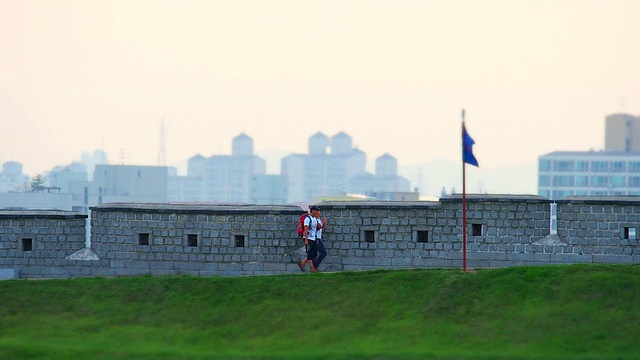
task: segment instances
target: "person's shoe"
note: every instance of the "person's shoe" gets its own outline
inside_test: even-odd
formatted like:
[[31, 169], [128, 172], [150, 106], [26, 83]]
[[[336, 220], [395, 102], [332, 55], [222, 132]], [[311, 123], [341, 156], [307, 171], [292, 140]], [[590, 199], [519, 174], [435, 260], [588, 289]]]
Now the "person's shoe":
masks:
[[302, 260], [298, 262], [298, 266], [299, 266], [302, 272], [305, 272], [305, 266], [303, 262], [303, 260]]

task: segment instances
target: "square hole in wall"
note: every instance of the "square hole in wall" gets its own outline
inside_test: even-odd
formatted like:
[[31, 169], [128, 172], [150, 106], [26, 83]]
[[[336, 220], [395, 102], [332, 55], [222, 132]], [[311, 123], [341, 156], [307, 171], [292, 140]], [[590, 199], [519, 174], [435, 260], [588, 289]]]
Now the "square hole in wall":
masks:
[[629, 239], [634, 240], [638, 238], [637, 233], [637, 229], [633, 227], [624, 227], [624, 239]]
[[373, 230], [364, 230], [364, 236], [365, 242], [372, 243], [375, 241], [375, 231]]
[[149, 245], [150, 234], [148, 233], [139, 233], [138, 236], [138, 244], [141, 245]]
[[482, 236], [482, 224], [472, 224], [471, 233], [472, 236]]
[[428, 241], [428, 231], [424, 230], [417, 230], [417, 235], [416, 233], [418, 243], [427, 243]]
[[235, 245], [235, 247], [245, 247], [245, 236], [243, 235], [234, 235]]
[[32, 251], [33, 245], [33, 240], [30, 238], [23, 238], [21, 242], [22, 247], [22, 251]]
[[197, 247], [198, 245], [198, 235], [196, 234], [187, 234], [187, 245], [191, 247]]

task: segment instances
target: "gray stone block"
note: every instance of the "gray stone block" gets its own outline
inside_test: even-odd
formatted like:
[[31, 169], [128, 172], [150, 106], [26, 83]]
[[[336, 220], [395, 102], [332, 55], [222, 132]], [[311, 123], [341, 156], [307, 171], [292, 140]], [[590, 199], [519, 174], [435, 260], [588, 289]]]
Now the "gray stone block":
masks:
[[528, 253], [513, 253], [511, 254], [507, 254], [507, 261], [522, 263], [528, 262], [530, 261], [534, 261], [534, 254]]
[[550, 261], [556, 263], [570, 264], [583, 263], [593, 263], [593, 255], [575, 254], [560, 254], [556, 253], [551, 256]]
[[125, 268], [127, 269], [121, 268], [123, 269], [114, 269], [115, 275], [116, 276], [136, 276], [152, 274], [151, 273], [149, 269], [139, 269]]
[[109, 266], [113, 269], [121, 269], [125, 268], [125, 262], [120, 260], [111, 260]]
[[116, 276], [115, 271], [115, 269], [111, 269], [107, 267], [93, 267], [90, 272], [91, 276], [98, 277], [111, 277]]
[[503, 261], [507, 260], [507, 254], [503, 253], [481, 252], [467, 252], [467, 259], [470, 260], [486, 260], [499, 261]]
[[64, 268], [58, 267], [40, 267], [39, 272], [42, 278], [69, 278], [70, 276], [69, 272]]
[[416, 258], [412, 260], [412, 266], [422, 268], [450, 268], [458, 266], [458, 262], [461, 267], [461, 263], [457, 261], [447, 259], [427, 258]]
[[343, 259], [343, 264], [347, 265], [364, 266], [369, 265], [373, 265], [373, 259], [371, 258], [350, 257], [348, 258]]
[[146, 261], [126, 261], [124, 264], [125, 268], [136, 269], [149, 269], [150, 267], [150, 262]]
[[[412, 264], [412, 258], [406, 257], [402, 257], [404, 258], [393, 258], [391, 259], [391, 263], [392, 267], [396, 268], [399, 267], [410, 267]], [[378, 265], [387, 265], [386, 263], [382, 263]], [[377, 265], [379, 264], [375, 263], [373, 264]]]
[[634, 257], [626, 255], [593, 255], [593, 263], [597, 263], [620, 264], [629, 264], [634, 263]]
[[19, 277], [19, 269], [17, 268], [13, 268], [9, 269], [7, 268], [3, 268], [1, 269], [0, 270], [0, 280], [7, 280], [18, 279]]

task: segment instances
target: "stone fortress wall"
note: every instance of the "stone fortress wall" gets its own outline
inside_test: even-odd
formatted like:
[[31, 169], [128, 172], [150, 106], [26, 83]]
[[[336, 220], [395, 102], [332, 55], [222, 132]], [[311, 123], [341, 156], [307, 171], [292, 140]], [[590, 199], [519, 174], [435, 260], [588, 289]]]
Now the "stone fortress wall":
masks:
[[0, 279], [15, 278], [41, 278], [67, 276], [91, 275], [90, 270], [87, 268], [85, 273], [75, 271], [67, 275], [68, 269], [74, 268], [74, 261], [67, 260], [66, 257], [85, 248], [86, 236], [86, 216], [76, 212], [49, 210], [0, 210]]
[[[85, 216], [72, 212], [50, 211], [0, 211], [0, 278], [61, 278], [86, 276], [169, 275], [224, 276], [277, 274], [301, 272], [296, 263], [303, 254], [303, 245], [296, 233], [298, 218], [306, 211], [294, 205], [190, 204], [161, 204], [111, 203], [91, 207], [90, 249], [85, 247]], [[475, 195], [467, 195], [467, 266], [471, 268], [583, 263], [640, 263], [640, 197], [574, 197], [556, 201], [533, 195]], [[335, 271], [413, 268], [461, 268], [463, 258], [462, 195], [454, 195], [435, 201], [403, 202], [376, 201], [326, 202], [319, 204], [329, 224], [324, 239], [329, 254], [321, 266], [321, 271]]]

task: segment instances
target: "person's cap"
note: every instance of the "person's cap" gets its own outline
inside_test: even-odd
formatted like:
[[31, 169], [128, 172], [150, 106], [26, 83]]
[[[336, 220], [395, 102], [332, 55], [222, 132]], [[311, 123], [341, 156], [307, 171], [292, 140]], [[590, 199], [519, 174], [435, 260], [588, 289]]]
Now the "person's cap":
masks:
[[316, 205], [312, 205], [310, 208], [310, 211], [318, 210], [319, 212], [320, 208]]

